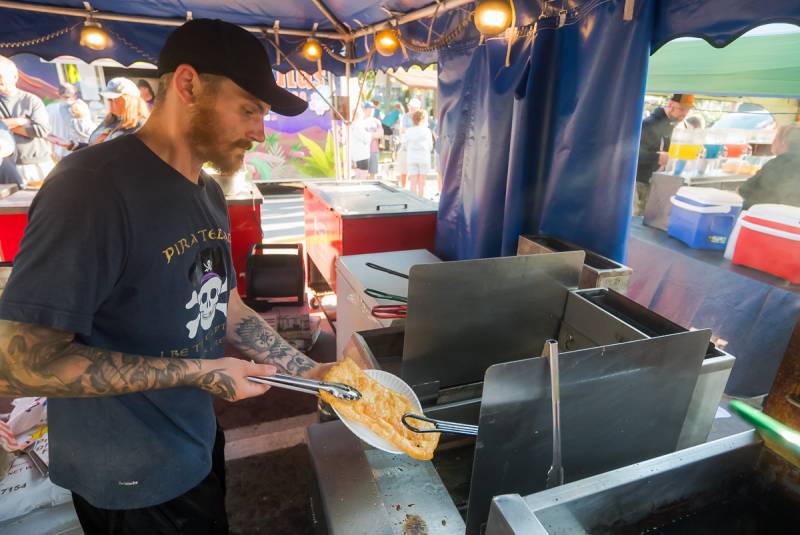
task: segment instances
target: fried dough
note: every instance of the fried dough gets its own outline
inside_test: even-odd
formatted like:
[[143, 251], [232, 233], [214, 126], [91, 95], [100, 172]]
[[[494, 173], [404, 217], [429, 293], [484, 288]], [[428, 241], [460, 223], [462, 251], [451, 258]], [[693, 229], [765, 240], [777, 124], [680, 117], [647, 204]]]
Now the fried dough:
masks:
[[[324, 381], [343, 383], [357, 389], [362, 395], [361, 399], [353, 401], [339, 399], [325, 392], [319, 392], [322, 399], [334, 407], [340, 416], [365, 426], [377, 435], [391, 443], [413, 458], [421, 460], [430, 460], [439, 440], [439, 433], [416, 433], [406, 428], [401, 421], [403, 415], [410, 412], [414, 413], [418, 411], [408, 398], [382, 385], [365, 374], [352, 360], [348, 358], [330, 370], [325, 376]], [[434, 428], [433, 424], [414, 421], [421, 428]]]

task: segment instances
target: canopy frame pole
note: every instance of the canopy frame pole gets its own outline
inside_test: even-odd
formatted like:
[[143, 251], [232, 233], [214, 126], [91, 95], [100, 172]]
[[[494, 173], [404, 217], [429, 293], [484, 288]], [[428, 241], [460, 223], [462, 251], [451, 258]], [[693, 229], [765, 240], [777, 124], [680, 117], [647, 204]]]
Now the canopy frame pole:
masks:
[[353, 40], [357, 39], [362, 36], [372, 34], [384, 29], [392, 28], [395, 22], [398, 26], [404, 24], [433, 16], [435, 12], [440, 15], [446, 12], [474, 2], [474, 0], [441, 0], [441, 2], [436, 2], [426, 7], [395, 17], [390, 18], [384, 21], [366, 26], [350, 34]]
[[[85, 9], [75, 8], [59, 7], [4, 0], [0, 0], [0, 8], [11, 9], [15, 10], [76, 17], [87, 19], [87, 13]], [[158, 17], [129, 15], [125, 15], [93, 10], [92, 18], [96, 20], [104, 20], [176, 27], [182, 25], [186, 22], [185, 18], [173, 19]], [[307, 37], [315, 36], [320, 38], [349, 41], [349, 34], [345, 35], [337, 32], [321, 31], [314, 33], [310, 31], [281, 27], [280, 32], [284, 35]], [[273, 28], [249, 25], [239, 25], [245, 29], [254, 33], [266, 32], [273, 33]]]
[[[353, 110], [350, 104], [350, 91], [351, 65], [348, 61], [345, 65], [345, 81], [344, 100], [347, 104], [347, 119], [344, 130], [345, 140], [344, 174], [345, 180], [350, 181], [352, 178], [352, 161], [350, 149], [351, 138], [350, 131], [350, 127], [352, 123], [353, 115]], [[345, 44], [347, 57], [352, 57], [352, 41]]]
[[317, 9], [323, 14], [339, 33], [346, 36], [351, 33], [349, 29], [338, 19], [324, 2], [323, 0], [311, 0]]
[[[391, 28], [393, 24], [392, 19], [396, 20], [398, 25], [415, 21], [432, 16], [438, 8], [438, 15], [474, 2], [474, 0], [442, 0], [440, 4], [435, 2], [431, 5], [381, 22], [366, 26], [354, 32], [345, 33], [326, 31], [313, 32], [306, 30], [287, 28], [281, 28], [280, 32], [284, 35], [307, 37], [314, 35], [319, 38], [351, 42], [358, 38], [387, 28]], [[6, 0], [0, 0], [0, 8], [77, 17], [85, 19], [88, 15], [84, 9], [76, 8], [59, 7]], [[93, 10], [92, 15], [94, 19], [136, 23], [164, 26], [180, 26], [185, 23], [185, 18], [173, 19], [160, 17], [125, 15]], [[249, 25], [239, 25], [245, 29], [255, 33], [264, 31], [272, 33], [274, 28]], [[345, 28], [344, 23], [338, 22]], [[331, 16], [336, 17], [328, 10]]]
[[332, 137], [334, 153], [335, 177], [336, 181], [341, 181], [343, 177], [342, 162], [339, 139], [340, 135], [339, 128], [339, 123], [336, 119], [338, 112], [334, 107], [337, 101], [336, 92], [336, 78], [331, 72], [327, 72], [328, 79], [328, 83], [331, 93], [331, 99], [333, 103], [331, 106], [331, 117]]

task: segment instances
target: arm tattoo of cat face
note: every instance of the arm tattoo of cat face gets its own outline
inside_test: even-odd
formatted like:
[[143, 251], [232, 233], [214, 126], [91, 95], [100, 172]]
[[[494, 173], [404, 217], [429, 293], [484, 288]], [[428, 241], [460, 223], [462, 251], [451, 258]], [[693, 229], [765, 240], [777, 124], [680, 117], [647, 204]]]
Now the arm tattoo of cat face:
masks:
[[255, 313], [242, 318], [235, 327], [235, 336], [229, 338], [230, 342], [247, 356], [257, 362], [276, 365], [282, 373], [293, 375], [301, 375], [315, 367], [317, 363], [294, 348], [278, 335], [276, 331], [262, 318]]

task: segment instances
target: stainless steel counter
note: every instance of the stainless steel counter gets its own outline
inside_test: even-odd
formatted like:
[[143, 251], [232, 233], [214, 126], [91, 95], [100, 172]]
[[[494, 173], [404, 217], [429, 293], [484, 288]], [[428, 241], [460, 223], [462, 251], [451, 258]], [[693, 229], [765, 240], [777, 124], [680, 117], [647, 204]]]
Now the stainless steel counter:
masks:
[[[524, 497], [517, 494], [498, 496], [493, 500], [486, 535], [600, 534], [625, 532], [644, 533], [680, 533], [684, 535], [703, 533], [796, 533], [800, 500], [800, 471], [765, 447], [754, 430], [629, 466]], [[714, 511], [720, 504], [742, 502], [743, 507], [721, 515]], [[712, 529], [691, 529], [714, 514], [717, 522]], [[743, 519], [742, 530], [731, 531], [722, 525], [730, 521], [737, 522], [737, 516]], [[776, 530], [760, 525], [758, 521], [781, 526]]]
[[19, 189], [16, 184], [0, 184], [0, 199], [4, 199]]
[[308, 430], [310, 451], [318, 487], [312, 502], [312, 513], [316, 526], [316, 531], [333, 535], [404, 535], [422, 533], [433, 535], [464, 535], [465, 525], [434, 468], [430, 462], [414, 460], [404, 455], [392, 455], [365, 446], [339, 421], [311, 425]]
[[20, 191], [16, 191], [5, 197], [0, 197], [0, 214], [26, 214], [35, 196], [38, 192], [38, 190], [22, 190]]

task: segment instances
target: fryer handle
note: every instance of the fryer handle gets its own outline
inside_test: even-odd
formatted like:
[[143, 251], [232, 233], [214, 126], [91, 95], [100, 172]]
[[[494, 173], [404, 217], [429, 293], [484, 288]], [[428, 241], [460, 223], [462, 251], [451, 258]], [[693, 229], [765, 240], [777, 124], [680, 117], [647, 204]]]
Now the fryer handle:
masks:
[[[410, 430], [417, 433], [445, 433], [469, 436], [478, 436], [478, 426], [453, 422], [442, 421], [411, 413], [407, 413], [402, 416], [401, 420], [404, 426]], [[433, 424], [436, 427], [429, 429], [422, 429], [408, 422], [408, 419], [413, 419]]]

